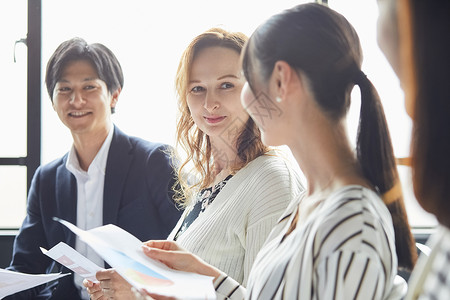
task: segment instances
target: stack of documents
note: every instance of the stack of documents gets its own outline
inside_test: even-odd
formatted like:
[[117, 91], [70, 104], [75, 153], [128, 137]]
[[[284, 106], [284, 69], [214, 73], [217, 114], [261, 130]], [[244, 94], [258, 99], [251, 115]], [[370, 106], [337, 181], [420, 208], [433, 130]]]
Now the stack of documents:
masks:
[[[153, 260], [147, 257], [143, 252], [142, 248], [143, 242], [124, 230], [114, 225], [110, 224], [85, 231], [66, 221], [58, 219], [55, 219], [67, 227], [92, 248], [111, 266], [125, 279], [133, 286], [139, 290], [142, 289], [158, 294], [183, 299], [216, 299], [215, 292], [212, 281], [212, 277], [170, 269], [165, 265], [158, 261]], [[74, 264], [70, 266], [66, 266], [85, 278], [91, 277], [96, 265], [88, 267], [79, 260], [70, 259], [69, 262]], [[66, 246], [75, 251], [68, 246], [57, 245], [57, 251], [53, 248], [49, 250], [46, 254], [52, 253], [58, 253], [53, 258], [60, 262], [65, 261], [57, 258], [63, 257], [65, 253], [61, 252]], [[77, 271], [79, 266], [83, 266], [84, 271], [81, 273]], [[64, 256], [74, 258], [73, 254], [68, 253]]]
[[[142, 289], [165, 296], [169, 296], [181, 299], [216, 299], [211, 277], [190, 273], [178, 271], [169, 268], [160, 262], [150, 259], [143, 253], [141, 241], [121, 228], [111, 224], [85, 231], [66, 221], [54, 218], [67, 227], [92, 248], [127, 281], [138, 290]], [[94, 282], [98, 282], [95, 277], [95, 272], [103, 269], [90, 261], [68, 245], [62, 242], [48, 250], [40, 248], [43, 253], [81, 276]], [[0, 269], [0, 298], [55, 280], [69, 274], [45, 274], [35, 275], [21, 273]]]

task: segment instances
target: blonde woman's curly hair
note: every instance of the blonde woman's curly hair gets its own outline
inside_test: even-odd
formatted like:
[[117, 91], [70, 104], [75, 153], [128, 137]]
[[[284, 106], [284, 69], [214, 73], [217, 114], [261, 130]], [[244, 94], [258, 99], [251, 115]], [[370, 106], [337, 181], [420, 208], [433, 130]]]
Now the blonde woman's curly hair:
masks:
[[[182, 55], [178, 68], [175, 81], [175, 85], [178, 96], [178, 105], [179, 113], [177, 122], [176, 137], [176, 148], [180, 147], [186, 152], [187, 156], [180, 164], [177, 169], [178, 181], [174, 186], [175, 194], [175, 200], [183, 206], [187, 206], [194, 192], [205, 188], [212, 184], [214, 178], [213, 151], [209, 137], [196, 126], [190, 112], [187, 101], [189, 77], [193, 62], [198, 52], [203, 49], [210, 47], [223, 47], [235, 50], [239, 55], [249, 37], [239, 32], [229, 32], [220, 28], [211, 28], [193, 39]], [[242, 130], [238, 135], [235, 142], [238, 159], [231, 167], [233, 173], [237, 172], [255, 158], [266, 153], [269, 149], [262, 143], [260, 131], [253, 120], [249, 118]], [[190, 174], [192, 179], [192, 171], [196, 176], [195, 182], [189, 182], [184, 174]], [[192, 170], [185, 170], [190, 162], [194, 165]]]

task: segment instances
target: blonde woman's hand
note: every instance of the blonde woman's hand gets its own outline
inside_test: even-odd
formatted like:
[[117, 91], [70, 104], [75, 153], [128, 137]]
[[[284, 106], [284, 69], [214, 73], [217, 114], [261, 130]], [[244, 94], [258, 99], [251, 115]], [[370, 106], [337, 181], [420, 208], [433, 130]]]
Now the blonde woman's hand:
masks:
[[160, 261], [172, 269], [204, 275], [216, 278], [220, 276], [220, 271], [216, 268], [206, 263], [202, 259], [179, 246], [178, 246], [176, 242], [164, 240], [153, 240], [144, 243], [143, 247], [144, 254], [153, 259]]

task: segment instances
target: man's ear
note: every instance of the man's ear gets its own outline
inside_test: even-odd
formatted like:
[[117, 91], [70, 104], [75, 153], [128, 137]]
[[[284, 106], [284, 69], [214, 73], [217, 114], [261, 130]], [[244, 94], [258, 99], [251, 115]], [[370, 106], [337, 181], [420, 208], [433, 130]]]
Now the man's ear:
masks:
[[120, 87], [114, 92], [113, 92], [111, 101], [111, 105], [109, 106], [114, 107], [115, 107], [118, 101], [120, 93], [121, 93], [121, 89]]

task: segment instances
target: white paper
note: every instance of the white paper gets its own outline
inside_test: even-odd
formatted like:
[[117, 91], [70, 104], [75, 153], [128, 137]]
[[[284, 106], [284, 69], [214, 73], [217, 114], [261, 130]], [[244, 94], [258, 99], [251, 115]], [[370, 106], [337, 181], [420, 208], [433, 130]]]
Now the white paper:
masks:
[[82, 277], [87, 279], [93, 282], [98, 282], [95, 276], [96, 272], [103, 269], [82, 255], [64, 242], [61, 242], [49, 250], [47, 250], [41, 247], [40, 248], [43, 253], [66, 267], [76, 273]]
[[63, 274], [59, 273], [49, 274], [28, 274], [2, 269], [0, 269], [0, 299], [7, 296], [24, 290], [29, 289], [48, 282], [65, 276], [70, 274], [69, 273]]
[[93, 249], [124, 278], [132, 285], [138, 289], [144, 289], [162, 295], [185, 299], [216, 299], [215, 292], [212, 282], [213, 278], [211, 277], [185, 272], [177, 271], [169, 268], [160, 262], [150, 259], [143, 253], [141, 241], [126, 231], [114, 225], [110, 224], [85, 231], [66, 221], [54, 218], [63, 224], [76, 234]]

